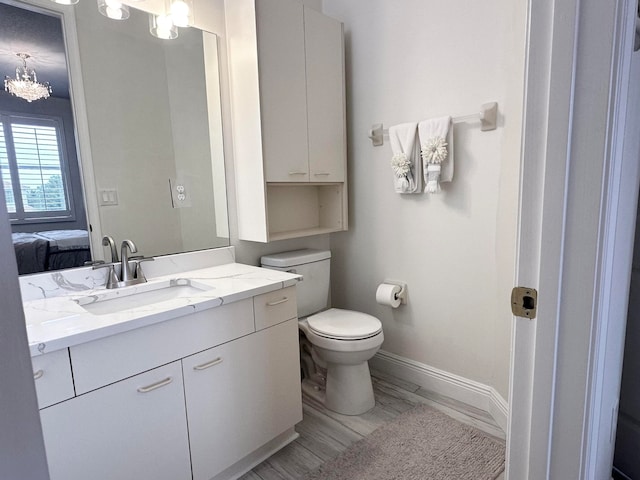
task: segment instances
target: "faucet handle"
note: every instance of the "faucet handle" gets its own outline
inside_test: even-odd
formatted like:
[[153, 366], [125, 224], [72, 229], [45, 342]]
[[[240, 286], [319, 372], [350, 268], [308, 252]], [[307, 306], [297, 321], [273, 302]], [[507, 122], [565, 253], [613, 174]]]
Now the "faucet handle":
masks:
[[137, 256], [129, 257], [129, 260], [131, 261], [138, 262], [153, 261], [156, 259], [153, 257], [145, 257], [141, 255]]
[[96, 270], [102, 268], [111, 268], [118, 264], [119, 263], [112, 262], [106, 263], [103, 261], [98, 261], [91, 264], [90, 264], [94, 270]]
[[142, 269], [141, 261], [137, 261], [135, 267], [134, 278], [138, 280], [142, 283], [145, 283], [147, 280]]
[[136, 257], [129, 259], [135, 263], [134, 278], [139, 280], [142, 284], [147, 281], [144, 273], [142, 267], [141, 263], [147, 261], [152, 261], [156, 260], [152, 257], [147, 257], [140, 256]]
[[83, 265], [86, 266], [96, 266], [105, 264], [105, 261], [103, 260], [97, 260], [93, 261], [85, 261]]
[[94, 270], [102, 268], [109, 268], [107, 275], [106, 289], [110, 289], [117, 288], [119, 285], [119, 279], [115, 270], [116, 263], [110, 262], [112, 263], [104, 263], [96, 265], [92, 265]]

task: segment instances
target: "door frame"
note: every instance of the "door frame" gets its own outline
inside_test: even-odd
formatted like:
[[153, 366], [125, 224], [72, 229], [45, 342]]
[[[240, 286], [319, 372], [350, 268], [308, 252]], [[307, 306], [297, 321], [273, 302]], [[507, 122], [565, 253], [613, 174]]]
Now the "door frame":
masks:
[[620, 381], [622, 349], [633, 241], [638, 180], [637, 159], [623, 154], [629, 72], [633, 40], [630, 30], [635, 28], [636, 0], [605, 2], [598, 0], [529, 0], [524, 123], [516, 284], [539, 289], [538, 317], [534, 320], [516, 318], [513, 329], [507, 455], [507, 479], [570, 478], [608, 478], [598, 474], [611, 466], [616, 417], [610, 403], [617, 400]]

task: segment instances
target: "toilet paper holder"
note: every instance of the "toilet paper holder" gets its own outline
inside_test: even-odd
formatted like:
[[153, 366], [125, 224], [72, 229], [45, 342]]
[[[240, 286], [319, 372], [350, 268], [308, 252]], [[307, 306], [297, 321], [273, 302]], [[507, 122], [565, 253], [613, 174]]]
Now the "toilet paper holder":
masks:
[[401, 300], [401, 304], [407, 304], [407, 283], [399, 281], [390, 279], [386, 279], [382, 282], [385, 284], [401, 286], [401, 291], [395, 294], [395, 298]]

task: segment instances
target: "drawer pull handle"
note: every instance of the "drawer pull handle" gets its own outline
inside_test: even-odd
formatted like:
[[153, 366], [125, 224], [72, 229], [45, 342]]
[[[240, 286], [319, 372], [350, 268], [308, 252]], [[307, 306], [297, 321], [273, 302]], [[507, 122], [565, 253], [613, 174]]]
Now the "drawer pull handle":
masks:
[[290, 175], [307, 175], [307, 172], [299, 171], [291, 171], [287, 173]]
[[328, 176], [332, 174], [328, 172], [317, 172], [319, 173], [314, 173], [315, 176]]
[[41, 369], [33, 373], [33, 375], [34, 380], [36, 380], [40, 378], [44, 375], [44, 371]]
[[138, 388], [137, 391], [140, 393], [147, 393], [167, 385], [171, 383], [172, 381], [172, 377], [165, 378], [165, 379], [147, 386]]
[[289, 300], [288, 297], [285, 297], [280, 300], [266, 303], [267, 306], [275, 306], [286, 302]]
[[223, 361], [222, 357], [218, 357], [214, 359], [213, 360], [203, 364], [199, 365], [193, 367], [193, 370], [199, 371], [204, 370], [219, 364], [223, 362]]

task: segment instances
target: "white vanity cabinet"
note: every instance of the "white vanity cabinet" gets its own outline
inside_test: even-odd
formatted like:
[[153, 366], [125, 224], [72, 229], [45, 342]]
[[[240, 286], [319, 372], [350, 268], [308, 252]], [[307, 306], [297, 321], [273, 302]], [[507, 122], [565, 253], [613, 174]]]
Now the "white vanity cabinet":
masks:
[[192, 463], [194, 480], [208, 480], [282, 433], [302, 419], [298, 355], [298, 334], [297, 318], [184, 359], [183, 366]]
[[184, 420], [185, 410], [181, 365], [179, 361], [172, 363], [41, 410], [41, 419], [51, 480], [58, 480], [186, 480], [191, 478], [187, 426]]
[[343, 230], [347, 230], [346, 141], [343, 28], [341, 23], [305, 6], [298, 0], [225, 0], [231, 81], [232, 119], [237, 190], [239, 234], [240, 239], [264, 242]]
[[295, 285], [106, 337], [34, 358], [34, 369], [55, 356], [75, 380], [75, 397], [72, 390], [68, 401], [56, 396], [56, 403], [40, 410], [51, 480], [137, 480], [228, 479], [242, 473], [296, 437], [293, 427], [302, 419], [298, 336]]

